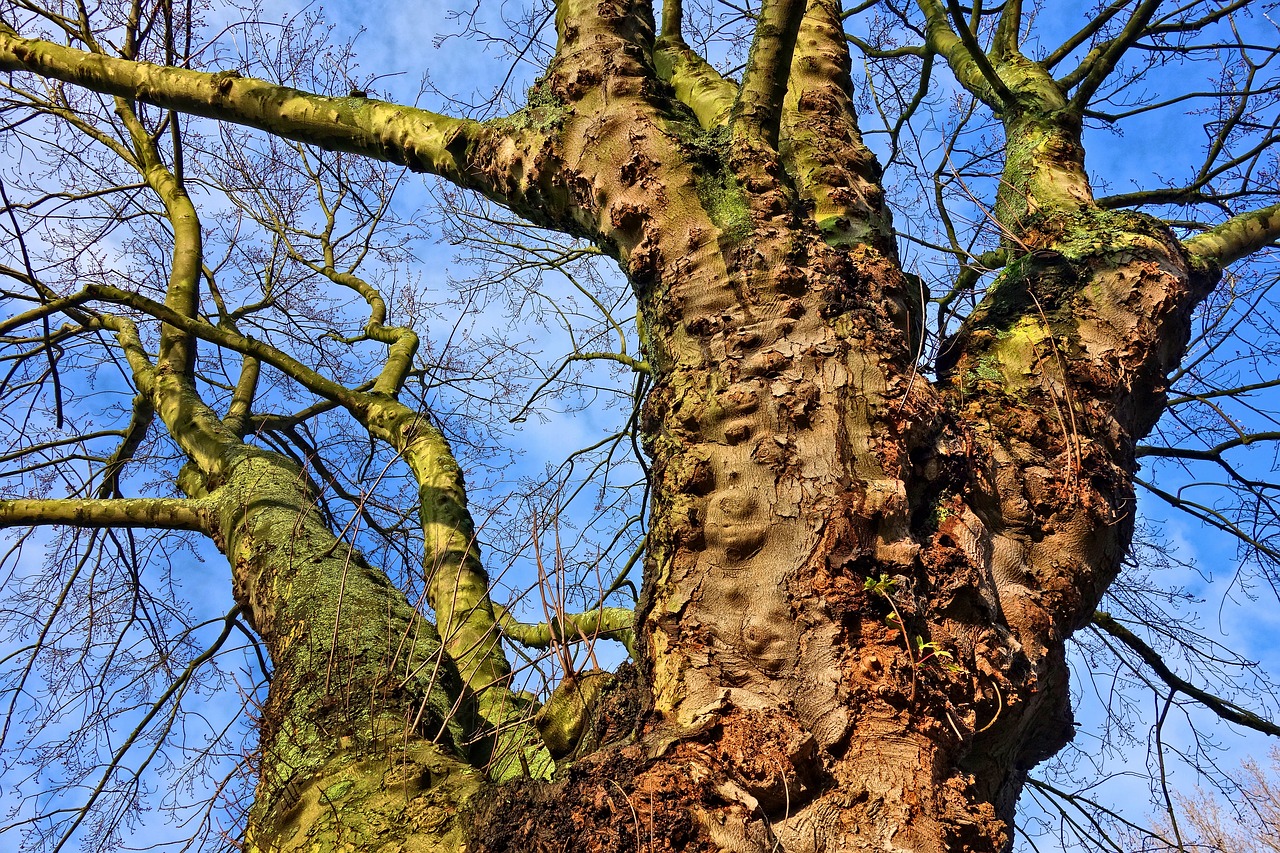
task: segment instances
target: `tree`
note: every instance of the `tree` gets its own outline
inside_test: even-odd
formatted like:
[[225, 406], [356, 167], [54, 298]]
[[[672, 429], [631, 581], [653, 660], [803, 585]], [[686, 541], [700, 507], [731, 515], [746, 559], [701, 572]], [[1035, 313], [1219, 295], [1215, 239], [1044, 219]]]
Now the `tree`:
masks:
[[[59, 848], [90, 825], [103, 844], [126, 826], [151, 758], [178, 743], [192, 696], [237, 631], [261, 646], [265, 699], [252, 713], [258, 741], [242, 845], [248, 850], [1006, 850], [1012, 843], [1016, 804], [1032, 769], [1073, 737], [1066, 641], [1087, 627], [1169, 698], [1189, 697], [1230, 722], [1277, 734], [1265, 715], [1179, 676], [1156, 647], [1196, 642], [1171, 628], [1146, 640], [1100, 604], [1144, 600], [1140, 572], [1118, 577], [1133, 546], [1140, 456], [1223, 468], [1230, 506], [1195, 501], [1152, 483], [1150, 492], [1242, 538], [1265, 577], [1274, 577], [1275, 485], [1240, 470], [1233, 454], [1277, 438], [1267, 404], [1237, 418], [1230, 402], [1277, 386], [1271, 288], [1280, 227], [1274, 29], [1263, 0], [1117, 0], [1067, 28], [1052, 5], [816, 0], [765, 0], [739, 9], [666, 0], [560, 0], [523, 9], [508, 44], [542, 66], [524, 104], [484, 120], [374, 98], [312, 17], [272, 33], [253, 9], [220, 41], [189, 4], [3, 4], [8, 232], [5, 410], [13, 431], [0, 525], [64, 531], [44, 573], [11, 569], [10, 714], [38, 676], [82, 685], [109, 759], [65, 773], [87, 792], [76, 808], [23, 818], [31, 844]], [[625, 369], [620, 397], [637, 402], [595, 468], [636, 436], [648, 499], [641, 543], [624, 488], [601, 516], [599, 566], [644, 566], [638, 601], [620, 607], [627, 574], [602, 572], [593, 604], [553, 598], [540, 621], [496, 602], [463, 476], [483, 477], [477, 398], [451, 413], [436, 404], [470, 375], [492, 387], [505, 372], [448, 359], [519, 353], [485, 345], [421, 351], [427, 307], [403, 275], [407, 221], [391, 201], [402, 174], [383, 163], [437, 176], [453, 227], [481, 236], [475, 259], [508, 259], [523, 276], [483, 267], [489, 288], [517, 301], [554, 269], [576, 277], [587, 320], [542, 389], [572, 393], [575, 371], [600, 361]], [[1207, 117], [1201, 160], [1159, 184], [1102, 197], [1084, 165], [1086, 133], [1190, 105]], [[213, 641], [154, 576], [191, 538], [205, 537], [227, 558], [235, 601]], [[510, 657], [522, 646], [557, 649], [563, 681], [540, 703], [517, 686]], [[574, 271], [593, 254], [620, 264], [639, 310], [632, 333], [607, 282]], [[1213, 61], [1221, 86], [1148, 97], [1160, 70]], [[582, 666], [567, 645], [622, 637], [635, 661], [611, 674]], [[555, 498], [519, 530], [539, 555], [556, 537]], [[883, 165], [862, 137], [858, 105], [884, 136]], [[124, 672], [144, 680], [132, 692], [93, 687]], [[134, 703], [145, 710], [127, 733], [112, 716]], [[1139, 446], [1167, 411], [1166, 444]], [[926, 252], [911, 270], [899, 245]], [[916, 175], [891, 185], [885, 165]], [[479, 32], [479, 7], [459, 25]], [[866, 68], [854, 86], [851, 49]]]
[[1237, 782], [1248, 798], [1234, 806], [1225, 805], [1203, 790], [1176, 797], [1175, 820], [1161, 820], [1161, 839], [1144, 838], [1135, 833], [1130, 833], [1129, 843], [1132, 849], [1164, 851], [1186, 849], [1217, 851], [1240, 851], [1244, 853], [1261, 853], [1277, 850], [1277, 794], [1274, 776], [1276, 755], [1273, 749], [1269, 773], [1263, 770], [1253, 758], [1243, 762]]

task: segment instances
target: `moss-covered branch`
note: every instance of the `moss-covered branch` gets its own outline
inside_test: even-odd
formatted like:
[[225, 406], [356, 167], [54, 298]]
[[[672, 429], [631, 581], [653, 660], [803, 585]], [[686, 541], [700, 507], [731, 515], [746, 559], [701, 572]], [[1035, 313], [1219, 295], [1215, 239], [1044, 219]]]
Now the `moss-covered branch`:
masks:
[[737, 102], [734, 108], [734, 122], [739, 132], [757, 138], [771, 149], [777, 145], [782, 115], [782, 108], [797, 38], [806, 7], [806, 0], [765, 0], [760, 11], [754, 39]]
[[958, 20], [958, 31], [952, 27], [948, 10], [939, 0], [917, 0], [917, 5], [925, 16], [927, 45], [934, 51], [944, 57], [958, 80], [970, 93], [994, 109], [998, 109], [1012, 100], [1012, 94], [991, 65], [990, 61], [963, 20]]
[[654, 51], [654, 63], [660, 77], [672, 86], [678, 99], [693, 111], [704, 130], [721, 126], [727, 119], [737, 96], [738, 88], [733, 82], [726, 79], [708, 62], [685, 42], [682, 29], [683, 7], [681, 0], [664, 0], [661, 24]]
[[722, 77], [717, 70], [685, 43], [681, 37], [663, 35], [655, 45], [654, 60], [659, 76], [672, 86], [677, 99], [691, 109], [704, 129], [712, 129], [723, 125], [732, 109], [739, 90], [734, 83]]
[[[196, 316], [199, 305], [199, 288], [203, 267], [203, 252], [201, 226], [198, 214], [180, 179], [165, 165], [155, 144], [155, 139], [142, 124], [128, 99], [117, 96], [114, 109], [126, 128], [132, 145], [133, 161], [147, 184], [163, 204], [166, 218], [172, 228], [173, 244], [168, 280], [165, 292], [165, 305], [188, 318]], [[158, 363], [166, 369], [189, 376], [194, 370], [196, 343], [188, 334], [170, 326], [162, 327]]]
[[92, 286], [92, 294], [144, 311], [191, 334], [274, 366], [315, 393], [341, 403], [374, 437], [387, 443], [406, 459], [419, 486], [420, 511], [425, 539], [424, 561], [429, 584], [429, 602], [436, 613], [447, 650], [456, 660], [467, 684], [474, 690], [503, 692], [510, 669], [501, 652], [488, 592], [488, 578], [480, 562], [474, 527], [467, 506], [462, 474], [443, 436], [418, 414], [387, 393], [354, 391], [325, 377], [269, 345], [197, 319], [184, 317], [165, 305], [114, 287]]
[[[860, 134], [853, 102], [849, 52], [838, 4], [829, 0], [813, 0], [802, 24], [784, 105], [783, 148], [799, 190], [813, 204], [813, 217], [828, 243], [844, 245], [871, 243], [892, 256], [894, 252], [893, 226], [883, 195], [881, 168]], [[832, 146], [832, 140], [840, 140], [842, 145]]]
[[[14, 315], [0, 323], [0, 335], [5, 335], [28, 324], [43, 320], [51, 315], [78, 307], [89, 298], [88, 292], [83, 290], [61, 298], [48, 299], [36, 307], [24, 312]], [[30, 282], [29, 278], [24, 272], [0, 265], [0, 274], [25, 282]]]
[[1184, 241], [1184, 247], [1194, 256], [1211, 261], [1221, 266], [1226, 266], [1268, 246], [1274, 246], [1280, 238], [1280, 203], [1238, 215], [1217, 226]]
[[[271, 654], [273, 668], [269, 696], [262, 713], [259, 782], [247, 823], [245, 850], [312, 850], [319, 833], [343, 835], [356, 850], [380, 849], [373, 836], [393, 832], [404, 838], [413, 831], [414, 801], [433, 800], [453, 812], [478, 787], [480, 775], [464, 761], [477, 730], [464, 688], [437, 632], [387, 577], [325, 524], [300, 468], [279, 454], [242, 445], [228, 449], [224, 483], [206, 499], [216, 509], [214, 538], [232, 566], [234, 595]], [[402, 773], [393, 798], [382, 796], [389, 773]], [[363, 809], [333, 808], [340, 797], [346, 805], [361, 800]]]
[[1023, 3], [1019, 0], [1006, 0], [1001, 11], [996, 30], [992, 40], [992, 53], [998, 60], [1006, 60], [1020, 54], [1020, 43], [1023, 14]]
[[88, 288], [91, 297], [134, 308], [182, 331], [220, 346], [260, 360], [278, 369], [314, 393], [337, 402], [350, 410], [360, 408], [362, 404], [359, 393], [325, 377], [288, 355], [265, 343], [212, 324], [202, 318], [188, 317], [163, 304], [139, 294], [106, 285], [92, 285]]
[[24, 38], [0, 23], [0, 71], [25, 71], [121, 98], [146, 102], [168, 109], [236, 123], [309, 144], [361, 154], [441, 176], [461, 186], [480, 191], [501, 202], [504, 198], [472, 163], [468, 155], [475, 143], [499, 133], [494, 127], [371, 98], [323, 96], [243, 76], [233, 70], [210, 73], [130, 61], [78, 50], [44, 40]]
[[59, 525], [86, 528], [139, 528], [185, 530], [209, 532], [208, 507], [199, 500], [175, 498], [138, 498], [91, 499], [81, 498], [0, 500], [0, 528], [23, 526]]
[[[219, 476], [225, 462], [225, 450], [229, 442], [238, 443], [238, 438], [225, 427], [221, 420], [200, 397], [190, 378], [168, 369], [160, 370], [152, 363], [134, 322], [126, 317], [103, 313], [84, 317], [87, 324], [111, 331], [124, 354], [134, 381], [141, 393], [149, 397], [152, 405], [174, 440], [188, 457], [207, 476]], [[144, 300], [179, 323], [195, 323], [174, 309], [151, 300]], [[94, 297], [99, 296], [92, 284], [87, 290]]]
[[664, 0], [662, 7], [662, 18], [660, 28], [660, 35], [664, 38], [682, 39], [683, 7], [683, 0]]
[[[479, 565], [472, 523], [467, 509], [460, 471], [443, 437], [417, 414], [385, 393], [356, 391], [328, 379], [271, 346], [198, 319], [183, 317], [170, 308], [140, 295], [108, 286], [93, 286], [93, 295], [141, 310], [165, 322], [224, 347], [271, 364], [313, 392], [340, 403], [374, 435], [405, 456], [419, 484], [427, 546], [425, 559], [441, 587], [431, 602], [441, 617], [441, 630], [452, 646], [450, 650], [481, 661], [498, 653], [492, 617], [487, 600], [487, 579]], [[473, 631], [465, 627], [478, 620], [481, 624]], [[484, 684], [492, 683], [496, 678], [485, 678]]]
[[226, 415], [223, 419], [224, 426], [232, 433], [240, 437], [246, 435], [260, 376], [261, 362], [257, 359], [247, 355], [243, 360], [239, 377], [233, 391]]
[[553, 618], [550, 623], [524, 623], [517, 621], [505, 608], [497, 608], [499, 623], [504, 635], [529, 648], [546, 649], [554, 643], [588, 642], [598, 639], [612, 639], [620, 642], [633, 654], [635, 614], [630, 608], [612, 607], [602, 607], [585, 613], [565, 614]]

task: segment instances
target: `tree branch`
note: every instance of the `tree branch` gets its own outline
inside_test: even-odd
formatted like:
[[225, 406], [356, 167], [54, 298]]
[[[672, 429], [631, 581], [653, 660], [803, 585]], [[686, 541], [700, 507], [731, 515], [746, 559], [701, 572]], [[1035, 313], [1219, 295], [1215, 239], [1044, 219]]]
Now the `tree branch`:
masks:
[[683, 11], [683, 0], [663, 0], [663, 7], [660, 34], [660, 38], [683, 41], [682, 33]]
[[1227, 450], [1263, 441], [1280, 441], [1280, 432], [1262, 432], [1238, 437], [1204, 450], [1183, 448], [1148, 446], [1140, 446], [1135, 449], [1135, 457], [1140, 458], [1154, 456], [1169, 458], [1190, 459], [1206, 461], [1221, 461], [1221, 454]]
[[130, 421], [125, 431], [123, 439], [103, 468], [103, 478], [96, 491], [98, 497], [103, 499], [123, 497], [120, 487], [120, 480], [123, 469], [140, 447], [155, 416], [155, 411], [151, 401], [147, 395], [141, 393], [134, 396], [132, 403]]
[[1003, 60], [1014, 57], [1020, 53], [1020, 41], [1023, 12], [1022, 0], [1005, 0], [1003, 9], [1000, 15], [992, 44], [993, 53], [999, 59]]
[[771, 148], [776, 148], [779, 136], [782, 108], [797, 38], [807, 5], [805, 0], [764, 0], [761, 10], [751, 51], [734, 111], [734, 122], [749, 134], [755, 136]]
[[58, 499], [20, 499], [0, 500], [0, 528], [23, 526], [59, 525], [84, 528], [106, 528], [117, 527], [188, 530], [206, 533], [211, 529], [207, 505], [199, 500], [175, 498], [136, 498], [103, 499], [68, 498]]
[[711, 129], [722, 125], [728, 118], [738, 93], [738, 87], [720, 75], [718, 71], [679, 37], [664, 34], [655, 45], [654, 60], [659, 77], [672, 86], [677, 99], [691, 109], [704, 129]]
[[1066, 90], [1080, 84], [1072, 97], [1072, 107], [1081, 110], [1090, 103], [1093, 96], [1112, 72], [1124, 54], [1143, 33], [1160, 5], [1161, 0], [1143, 0], [1130, 17], [1119, 35], [1093, 48], [1081, 61], [1078, 67], [1060, 81]]
[[300, 142], [361, 154], [431, 173], [504, 202], [504, 196], [473, 167], [469, 154], [480, 141], [498, 137], [498, 130], [480, 123], [368, 98], [323, 96], [246, 77], [233, 70], [210, 73], [130, 61], [82, 51], [37, 39], [26, 39], [0, 22], [0, 71], [24, 71], [130, 100], [139, 100], [172, 110], [245, 125]]
[[[68, 296], [48, 300], [35, 308], [9, 318], [0, 323], [0, 335], [6, 335], [24, 325], [47, 318], [50, 315], [78, 307], [90, 298], [87, 291], [82, 290]], [[5, 275], [35, 286], [34, 280], [20, 271], [0, 265], [0, 275]]]
[[1280, 737], [1280, 726], [1234, 704], [1191, 684], [1174, 673], [1165, 663], [1159, 654], [1105, 611], [1096, 611], [1092, 620], [1093, 625], [1122, 643], [1136, 654], [1169, 687], [1198, 701], [1223, 719], [1268, 735]]
[[926, 18], [926, 33], [929, 47], [944, 57], [958, 80], [969, 92], [992, 108], [997, 109], [1013, 101], [1013, 95], [992, 66], [988, 58], [963, 20], [963, 14], [952, 0], [948, 0], [948, 7], [957, 20], [958, 30], [949, 22], [948, 11], [938, 0], [917, 0], [917, 5]]
[[[784, 105], [783, 137], [789, 169], [799, 190], [812, 204], [811, 216], [828, 240], [846, 244], [867, 243], [876, 245], [890, 256], [896, 254], [891, 221], [882, 184], [882, 172], [875, 156], [863, 141], [852, 96], [851, 61], [838, 3], [831, 0], [813, 0], [803, 21], [791, 67], [791, 75]], [[844, 140], [844, 151], [839, 157], [832, 157], [831, 139]], [[931, 54], [925, 54], [924, 63], [927, 78]]]
[[1091, 18], [1083, 27], [1052, 51], [1040, 61], [1041, 66], [1047, 70], [1051, 70], [1055, 65], [1065, 59], [1077, 48], [1090, 39], [1132, 0], [1114, 0], [1106, 8]]
[[260, 375], [260, 360], [247, 355], [243, 359], [240, 373], [226, 415], [223, 419], [224, 426], [235, 435], [242, 437], [247, 434], [248, 421], [251, 413]]
[[546, 649], [556, 642], [569, 643], [599, 639], [612, 639], [621, 642], [627, 649], [629, 653], [634, 654], [634, 638], [635, 612], [629, 608], [604, 607], [578, 614], [564, 614], [553, 617], [550, 623], [524, 623], [517, 621], [506, 609], [495, 606], [500, 627], [504, 635], [529, 648]]
[[1226, 266], [1268, 246], [1274, 246], [1280, 238], [1280, 202], [1267, 207], [1241, 214], [1187, 240], [1183, 244], [1187, 251], [1197, 257], [1211, 261], [1221, 266]]
[[270, 364], [318, 395], [340, 402], [372, 435], [384, 441], [405, 457], [418, 483], [425, 548], [426, 570], [432, 589], [429, 601], [437, 613], [443, 638], [467, 680], [479, 679], [479, 683], [501, 685], [509, 669], [494, 636], [487, 575], [482, 568], [459, 468], [443, 436], [420, 416], [388, 394], [354, 391], [327, 378], [267, 344], [212, 325], [201, 319], [188, 318], [151, 299], [111, 287], [94, 285], [90, 287], [93, 295], [133, 307], [195, 336]]
[[90, 285], [88, 289], [92, 297], [133, 308], [176, 328], [217, 345], [258, 359], [278, 369], [317, 395], [333, 400], [354, 413], [363, 409], [366, 404], [362, 394], [327, 378], [277, 349], [263, 342], [211, 324], [202, 318], [187, 317], [162, 304], [141, 295], [106, 285]]
[[[134, 162], [148, 185], [163, 204], [166, 218], [172, 228], [173, 244], [168, 282], [165, 291], [165, 305], [186, 316], [196, 316], [199, 304], [199, 286], [203, 262], [201, 223], [196, 210], [181, 181], [162, 161], [153, 136], [144, 128], [128, 99], [116, 97], [115, 111], [124, 125], [133, 146]], [[178, 373], [189, 376], [193, 374], [196, 355], [195, 341], [171, 326], [162, 328], [157, 364]]]

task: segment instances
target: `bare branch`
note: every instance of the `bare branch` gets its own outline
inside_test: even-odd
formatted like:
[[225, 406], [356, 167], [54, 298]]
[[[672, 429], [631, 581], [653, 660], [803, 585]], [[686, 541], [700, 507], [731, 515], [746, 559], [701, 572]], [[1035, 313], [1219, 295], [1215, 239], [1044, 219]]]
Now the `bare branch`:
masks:
[[233, 70], [211, 73], [130, 61], [79, 51], [46, 41], [23, 38], [6, 26], [0, 29], [0, 70], [26, 71], [129, 100], [138, 100], [181, 112], [234, 122], [309, 144], [357, 153], [438, 175], [464, 187], [475, 189], [502, 203], [505, 195], [483, 179], [469, 155], [482, 141], [495, 142], [499, 132], [475, 122], [368, 98], [322, 96], [246, 77]]
[[1109, 613], [1098, 611], [1093, 616], [1092, 625], [1118, 640], [1138, 655], [1141, 660], [1155, 672], [1160, 679], [1174, 691], [1184, 693], [1200, 702], [1224, 720], [1273, 736], [1280, 737], [1280, 726], [1230, 702], [1197, 687], [1174, 673], [1165, 663], [1158, 653], [1128, 629], [1115, 620]]
[[752, 49], [734, 111], [734, 122], [741, 132], [759, 139], [771, 149], [777, 146], [784, 98], [797, 36], [806, 10], [807, 0], [763, 0]]
[[173, 498], [122, 498], [100, 499], [67, 498], [63, 499], [18, 499], [0, 500], [0, 528], [23, 526], [58, 525], [87, 528], [133, 527], [208, 532], [212, 530], [208, 504], [197, 500]]
[[517, 621], [506, 609], [497, 608], [499, 624], [504, 635], [527, 647], [545, 649], [556, 643], [590, 642], [595, 639], [614, 639], [620, 642], [633, 654], [635, 613], [630, 608], [602, 607], [595, 610], [581, 613], [566, 613], [555, 616], [550, 623], [525, 623]]

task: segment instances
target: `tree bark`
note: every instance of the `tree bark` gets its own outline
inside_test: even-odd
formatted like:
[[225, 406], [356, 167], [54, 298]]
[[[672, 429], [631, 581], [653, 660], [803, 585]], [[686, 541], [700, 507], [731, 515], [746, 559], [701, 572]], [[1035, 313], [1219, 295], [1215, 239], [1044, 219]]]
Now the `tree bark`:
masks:
[[484, 774], [466, 763], [473, 713], [434, 627], [410, 606], [403, 594], [320, 521], [299, 470], [280, 456], [247, 448], [234, 453], [217, 493], [222, 510], [215, 538], [232, 563], [234, 592], [272, 657], [271, 689], [260, 719], [259, 780], [244, 839], [247, 851], [420, 849], [461, 849], [464, 828], [457, 820], [458, 809], [479, 787]]
[[[649, 693], [637, 743], [578, 762], [556, 796], [575, 805], [569, 819], [550, 820], [544, 793], [503, 800], [504, 811], [485, 812], [484, 849], [559, 849], [571, 832], [589, 849], [793, 851], [1008, 849], [1014, 805], [1027, 771], [1073, 736], [1063, 642], [1090, 616], [1129, 546], [1133, 519], [1133, 447], [1159, 414], [1166, 375], [1182, 354], [1192, 308], [1215, 280], [1215, 271], [1193, 263], [1165, 226], [1141, 216], [1097, 211], [1083, 169], [1078, 127], [1051, 98], [1005, 114], [1011, 149], [1000, 205], [1017, 258], [953, 342], [936, 385], [916, 374], [914, 339], [921, 299], [895, 257], [876, 164], [856, 135], [844, 52], [832, 8], [814, 2], [798, 40], [789, 99], [796, 111], [779, 149], [752, 133], [720, 137], [643, 135], [631, 124], [629, 170], [592, 169], [598, 190], [642, 235], [616, 244], [638, 290], [654, 374], [644, 423], [655, 488], [641, 627], [642, 668]], [[635, 840], [611, 826], [634, 814]]]

